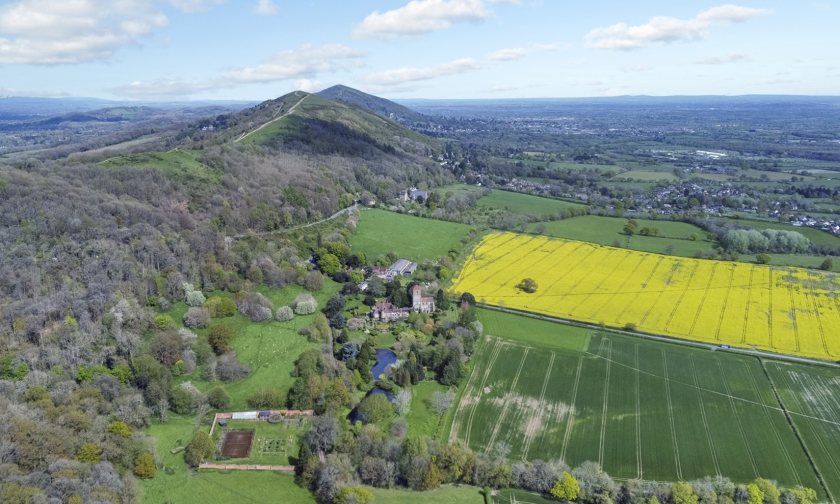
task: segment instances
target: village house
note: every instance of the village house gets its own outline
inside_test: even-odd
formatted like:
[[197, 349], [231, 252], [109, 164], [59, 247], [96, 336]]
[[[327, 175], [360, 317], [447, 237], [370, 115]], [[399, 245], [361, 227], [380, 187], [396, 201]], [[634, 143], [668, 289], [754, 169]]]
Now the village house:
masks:
[[424, 203], [428, 198], [428, 194], [426, 191], [420, 190], [415, 187], [413, 187], [403, 191], [400, 198], [404, 201], [418, 201], [418, 199]]
[[370, 316], [375, 320], [386, 322], [391, 322], [407, 318], [411, 312], [411, 308], [399, 308], [389, 302], [382, 302], [374, 305]]

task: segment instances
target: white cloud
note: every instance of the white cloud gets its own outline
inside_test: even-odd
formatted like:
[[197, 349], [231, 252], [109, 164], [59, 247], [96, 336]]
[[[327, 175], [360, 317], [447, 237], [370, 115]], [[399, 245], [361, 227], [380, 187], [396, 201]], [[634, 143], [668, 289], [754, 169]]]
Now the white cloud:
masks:
[[768, 10], [764, 9], [745, 7], [729, 4], [710, 8], [697, 14], [693, 19], [682, 19], [664, 16], [653, 17], [644, 25], [630, 26], [622, 22], [603, 28], [597, 28], [590, 31], [585, 38], [587, 47], [601, 49], [636, 49], [645, 47], [655, 43], [667, 43], [679, 41], [703, 39], [712, 26], [725, 23], [739, 23], [757, 17], [769, 14]]
[[695, 64], [708, 65], [718, 65], [751, 61], [751, 59], [748, 55], [735, 53], [724, 56], [719, 56], [706, 58], [695, 61]]
[[267, 16], [272, 16], [277, 14], [279, 9], [275, 3], [271, 0], [258, 0], [255, 7], [255, 11], [258, 15]]
[[163, 99], [187, 96], [216, 89], [229, 89], [249, 84], [270, 83], [296, 79], [296, 85], [314, 87], [319, 83], [316, 79], [318, 75], [343, 69], [351, 61], [363, 58], [364, 54], [346, 46], [338, 44], [315, 45], [307, 44], [293, 50], [283, 51], [267, 61], [255, 66], [230, 69], [215, 77], [199, 80], [173, 79], [159, 79], [151, 81], [137, 81], [112, 89], [116, 94], [136, 99]]
[[168, 0], [168, 2], [180, 10], [190, 13], [205, 11], [217, 5], [225, 3], [225, 0]]
[[526, 56], [528, 52], [526, 48], [509, 48], [505, 49], [501, 49], [493, 52], [488, 55], [488, 59], [495, 61], [508, 61], [517, 60], [522, 58]]
[[307, 92], [314, 92], [323, 88], [322, 83], [315, 79], [300, 79], [296, 80], [294, 86], [296, 90], [301, 90]]
[[151, 2], [143, 0], [23, 0], [0, 7], [0, 64], [38, 64], [42, 65], [69, 64], [110, 58], [118, 48], [139, 43], [140, 39], [167, 25], [168, 19]]
[[476, 60], [469, 58], [463, 58], [436, 66], [419, 68], [415, 67], [409, 67], [394, 69], [368, 75], [367, 80], [368, 83], [376, 86], [386, 87], [399, 86], [407, 83], [428, 80], [439, 77], [460, 74], [480, 69], [481, 65]]
[[456, 22], [476, 22], [481, 21], [488, 17], [490, 13], [487, 7], [488, 2], [484, 0], [411, 0], [409, 3], [399, 8], [383, 12], [375, 11], [367, 16], [353, 31], [353, 36], [359, 38], [391, 38], [416, 35], [449, 28]]

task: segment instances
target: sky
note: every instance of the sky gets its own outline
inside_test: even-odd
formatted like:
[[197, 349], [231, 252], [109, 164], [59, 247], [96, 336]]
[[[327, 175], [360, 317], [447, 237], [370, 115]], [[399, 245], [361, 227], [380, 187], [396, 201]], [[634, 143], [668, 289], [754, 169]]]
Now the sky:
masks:
[[764, 94], [840, 95], [840, 0], [738, 0], [734, 3], [698, 0], [578, 1], [550, 0], [0, 0], [0, 96], [78, 96], [125, 100], [264, 100], [298, 89], [312, 92], [339, 83], [388, 98], [514, 98], [637, 95], [725, 95]]

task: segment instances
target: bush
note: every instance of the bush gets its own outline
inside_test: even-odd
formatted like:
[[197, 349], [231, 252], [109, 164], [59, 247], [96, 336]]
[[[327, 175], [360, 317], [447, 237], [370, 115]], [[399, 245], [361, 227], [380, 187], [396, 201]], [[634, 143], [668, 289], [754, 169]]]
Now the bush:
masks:
[[231, 381], [243, 378], [248, 375], [250, 371], [249, 367], [245, 364], [238, 361], [234, 352], [228, 352], [218, 358], [216, 366], [216, 376], [223, 381]]
[[125, 422], [118, 420], [113, 420], [109, 425], [107, 431], [110, 433], [116, 434], [126, 439], [131, 438], [132, 433], [130, 428]]
[[136, 477], [143, 479], [151, 479], [155, 477], [156, 469], [154, 459], [151, 453], [144, 451], [137, 456], [134, 462], [133, 472]]
[[155, 316], [154, 321], [155, 327], [159, 330], [164, 330], [176, 327], [175, 326], [175, 323], [171, 316], [164, 314], [160, 314]]
[[184, 325], [190, 328], [202, 328], [207, 327], [210, 319], [210, 315], [206, 309], [198, 307], [192, 307], [188, 309], [183, 318]]
[[233, 334], [232, 330], [227, 325], [217, 324], [210, 328], [208, 336], [208, 341], [216, 355], [221, 355], [227, 353], [229, 350], [229, 344]]
[[211, 317], [216, 318], [224, 318], [233, 316], [236, 312], [237, 308], [233, 300], [227, 297], [213, 296], [207, 300], [205, 307], [208, 309]]
[[98, 463], [100, 459], [101, 450], [93, 443], [87, 442], [80, 447], [77, 452], [76, 458], [79, 462], [93, 464]]
[[771, 256], [765, 253], [761, 253], [756, 255], [756, 262], [759, 264], [769, 264], [771, 260]]
[[273, 319], [274, 314], [273, 306], [270, 300], [259, 293], [252, 293], [240, 292], [236, 297], [236, 304], [237, 308], [242, 315], [246, 316], [255, 322], [259, 322]]
[[287, 306], [283, 306], [278, 308], [275, 317], [277, 321], [283, 322], [292, 320], [294, 317], [294, 312], [291, 307]]
[[187, 464], [193, 467], [196, 467], [200, 464], [212, 454], [214, 450], [214, 445], [208, 434], [202, 431], [197, 431], [186, 448], [184, 457]]
[[262, 389], [249, 396], [246, 401], [251, 408], [260, 409], [268, 409], [282, 406], [284, 404], [285, 400], [282, 393], [277, 389]]
[[394, 415], [395, 411], [392, 405], [384, 394], [370, 394], [359, 403], [357, 410], [366, 423], [376, 423], [389, 418]]
[[231, 401], [230, 397], [222, 387], [215, 387], [209, 391], [208, 396], [208, 402], [213, 408], [218, 409], [225, 409], [229, 407]]
[[201, 306], [205, 303], [206, 299], [202, 292], [199, 290], [195, 290], [192, 284], [188, 283], [184, 283], [183, 286], [185, 298], [185, 301], [188, 306], [195, 307]]
[[297, 296], [293, 303], [294, 313], [300, 315], [306, 315], [314, 313], [317, 309], [318, 303], [311, 294], [305, 293]]
[[833, 264], [833, 259], [831, 258], [826, 258], [821, 264], [819, 268], [824, 271], [829, 271], [833, 270], [834, 265]]
[[538, 286], [535, 280], [528, 278], [524, 278], [521, 282], [516, 285], [516, 288], [524, 292], [529, 293], [533, 293], [537, 291]]

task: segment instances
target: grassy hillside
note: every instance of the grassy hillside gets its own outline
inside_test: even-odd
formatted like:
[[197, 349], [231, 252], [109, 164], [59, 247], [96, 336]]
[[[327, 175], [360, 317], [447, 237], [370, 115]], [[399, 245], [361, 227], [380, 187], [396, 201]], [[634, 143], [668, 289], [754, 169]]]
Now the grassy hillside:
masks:
[[101, 168], [110, 169], [122, 169], [129, 168], [152, 169], [159, 171], [168, 177], [181, 182], [191, 183], [215, 184], [219, 182], [220, 172], [200, 162], [201, 152], [178, 149], [164, 152], [150, 152], [122, 155], [109, 158], [98, 163]]

